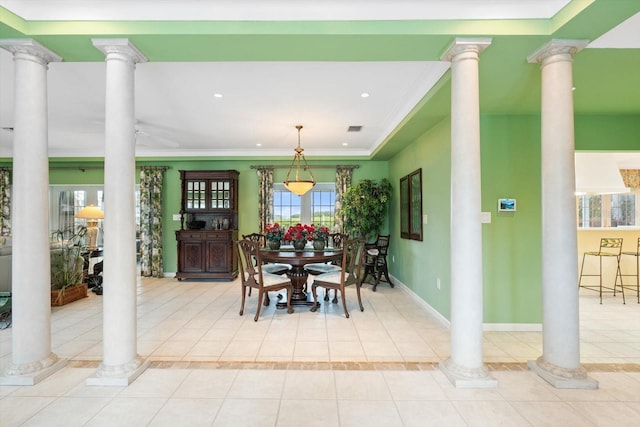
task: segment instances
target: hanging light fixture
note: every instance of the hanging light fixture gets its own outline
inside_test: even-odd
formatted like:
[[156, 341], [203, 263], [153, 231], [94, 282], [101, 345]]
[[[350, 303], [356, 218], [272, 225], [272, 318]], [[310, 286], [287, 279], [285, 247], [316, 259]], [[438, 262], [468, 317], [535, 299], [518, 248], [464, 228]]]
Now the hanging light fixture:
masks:
[[[300, 145], [300, 130], [304, 127], [301, 125], [296, 125], [296, 129], [298, 130], [298, 146], [293, 150], [297, 153], [294, 156], [291, 166], [287, 174], [284, 184], [287, 189], [293, 193], [300, 196], [309, 191], [315, 184], [315, 180], [303, 153], [304, 149]], [[303, 169], [307, 171], [310, 178], [309, 180], [305, 180], [301, 179], [301, 160], [304, 161], [304, 165]], [[290, 181], [290, 176], [294, 168], [295, 166], [295, 179]]]

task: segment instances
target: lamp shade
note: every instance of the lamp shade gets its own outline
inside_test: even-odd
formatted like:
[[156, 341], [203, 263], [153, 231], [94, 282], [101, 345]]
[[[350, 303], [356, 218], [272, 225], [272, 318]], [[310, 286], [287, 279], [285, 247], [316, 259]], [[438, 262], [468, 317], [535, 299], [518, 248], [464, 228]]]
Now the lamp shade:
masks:
[[92, 219], [103, 219], [104, 215], [103, 211], [98, 207], [93, 205], [90, 205], [85, 207], [75, 214], [75, 218]]
[[291, 192], [299, 196], [304, 194], [311, 190], [316, 183], [312, 181], [289, 181], [284, 183], [285, 187]]

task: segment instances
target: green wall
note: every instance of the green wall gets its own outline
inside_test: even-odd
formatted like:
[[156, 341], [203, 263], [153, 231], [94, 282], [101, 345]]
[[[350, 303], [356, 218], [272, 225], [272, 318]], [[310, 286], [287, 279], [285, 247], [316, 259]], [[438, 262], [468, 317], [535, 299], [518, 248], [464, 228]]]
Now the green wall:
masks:
[[[540, 116], [506, 116], [481, 116], [482, 211], [491, 213], [491, 222], [482, 225], [483, 242], [484, 323], [538, 323], [542, 322], [541, 233], [541, 169]], [[498, 198], [515, 198], [517, 202], [517, 212], [497, 212], [497, 202]]]
[[[448, 318], [450, 314], [450, 126], [449, 119], [440, 122], [412, 144], [391, 159], [389, 166], [389, 178], [395, 190], [390, 218], [390, 227], [392, 238], [390, 245], [390, 267], [391, 273], [444, 316]], [[423, 241], [418, 241], [400, 238], [399, 179], [422, 167], [422, 186], [423, 214], [427, 214], [427, 224], [423, 224]], [[441, 286], [439, 291], [436, 285], [439, 277]]]

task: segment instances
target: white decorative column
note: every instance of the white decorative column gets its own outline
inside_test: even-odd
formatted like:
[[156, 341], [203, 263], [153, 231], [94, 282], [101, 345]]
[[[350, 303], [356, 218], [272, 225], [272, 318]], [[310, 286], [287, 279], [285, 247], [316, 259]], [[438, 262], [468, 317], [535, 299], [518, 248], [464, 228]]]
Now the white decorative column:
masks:
[[135, 210], [135, 126], [134, 79], [135, 63], [147, 62], [143, 54], [126, 39], [93, 39], [93, 45], [106, 55], [105, 155], [104, 252], [103, 331], [103, 361], [93, 377], [87, 379], [87, 385], [106, 385], [127, 386], [145, 370], [149, 363], [137, 355], [137, 316]]
[[490, 45], [491, 38], [463, 39], [457, 38], [441, 58], [452, 63], [452, 89], [451, 102], [452, 106], [451, 145], [451, 357], [440, 362], [440, 368], [454, 386], [470, 388], [497, 388], [497, 381], [489, 375], [483, 364], [483, 279], [482, 252], [481, 203], [480, 119], [479, 112], [479, 75], [478, 68], [480, 52]]
[[0, 379], [0, 385], [32, 385], [66, 365], [66, 360], [59, 359], [51, 350], [50, 288], [49, 207], [48, 125], [47, 108], [47, 71], [49, 62], [61, 61], [60, 57], [32, 39], [0, 39], [0, 47], [13, 53], [15, 68], [15, 109], [13, 143], [12, 239], [12, 363]]
[[528, 57], [528, 62], [541, 64], [542, 80], [541, 131], [542, 229], [542, 266], [543, 354], [535, 361], [529, 361], [528, 367], [557, 388], [598, 388], [598, 382], [588, 378], [585, 370], [580, 365], [577, 234], [575, 191], [575, 178], [572, 64], [574, 55], [588, 44], [587, 40], [553, 40]]

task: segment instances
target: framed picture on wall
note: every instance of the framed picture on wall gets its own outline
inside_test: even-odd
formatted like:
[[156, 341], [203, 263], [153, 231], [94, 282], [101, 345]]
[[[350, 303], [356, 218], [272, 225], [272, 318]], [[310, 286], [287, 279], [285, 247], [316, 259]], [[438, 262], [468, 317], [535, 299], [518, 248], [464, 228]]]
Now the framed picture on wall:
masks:
[[512, 212], [516, 211], [516, 199], [508, 198], [504, 198], [502, 199], [498, 199], [498, 211], [501, 212]]
[[423, 237], [422, 214], [422, 187], [421, 168], [400, 179], [400, 214], [401, 238], [416, 240], [422, 241]]

